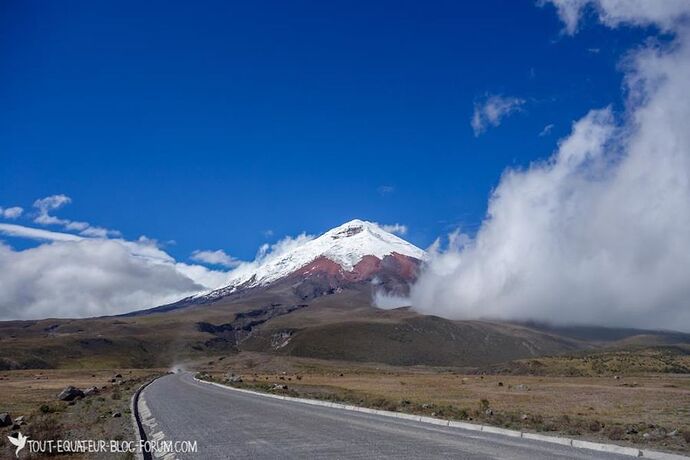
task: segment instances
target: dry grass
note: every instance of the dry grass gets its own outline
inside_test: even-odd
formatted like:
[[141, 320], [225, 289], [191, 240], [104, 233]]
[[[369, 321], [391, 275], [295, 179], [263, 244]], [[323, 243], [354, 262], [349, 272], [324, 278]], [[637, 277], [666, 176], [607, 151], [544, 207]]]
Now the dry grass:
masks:
[[[546, 375], [487, 375], [467, 374], [450, 368], [401, 367], [273, 356], [259, 353], [241, 353], [212, 358], [191, 367], [206, 371], [220, 381], [229, 370], [243, 376], [245, 386], [266, 390], [273, 383], [288, 385], [288, 394], [341, 401], [390, 410], [404, 411], [454, 419], [471, 420], [519, 429], [559, 432], [589, 439], [612, 440], [660, 449], [689, 451], [690, 436], [685, 440], [684, 433], [690, 433], [690, 374], [644, 373], [633, 375], [574, 376]], [[59, 370], [25, 370], [0, 372], [0, 412], [9, 411], [13, 416], [26, 415], [37, 422], [45, 419], [47, 427], [57, 425], [73, 433], [82, 433], [84, 438], [108, 439], [128, 435], [128, 415], [114, 420], [109, 415], [116, 409], [126, 413], [129, 398], [141, 379], [145, 379], [156, 371], [132, 369], [106, 370], [63, 369]], [[94, 386], [103, 389], [101, 395], [84, 399], [71, 406], [56, 400], [57, 395], [67, 384], [83, 388]], [[121, 399], [112, 399], [116, 387], [109, 381], [118, 372], [129, 383], [116, 386]], [[664, 430], [668, 433], [678, 429], [677, 436], [659, 436]], [[564, 361], [556, 360], [553, 369], [560, 369]]]
[[[672, 450], [690, 450], [690, 445], [682, 435], [690, 432], [690, 374], [650, 374], [618, 377], [610, 376], [587, 377], [492, 375], [465, 375], [446, 369], [394, 367], [285, 358], [281, 360], [254, 355], [240, 355], [226, 359], [209, 361], [203, 367], [214, 379], [221, 380], [229, 369], [244, 378], [243, 386], [264, 390], [274, 383], [288, 385], [288, 394], [340, 401], [391, 410], [419, 413], [453, 419], [462, 419], [526, 430], [562, 432], [569, 435], [601, 440], [613, 440]], [[665, 431], [669, 433], [678, 430], [676, 436], [658, 436]]]
[[27, 414], [37, 409], [43, 404], [52, 404], [57, 402], [57, 396], [61, 390], [70, 385], [80, 388], [86, 388], [95, 386], [99, 388], [112, 385], [111, 378], [117, 373], [122, 374], [124, 379], [135, 379], [151, 374], [152, 370], [147, 369], [101, 370], [91, 371], [81, 369], [77, 370], [28, 370], [6, 371], [0, 372], [0, 412], [9, 412], [16, 415]]
[[[132, 395], [141, 384], [162, 371], [148, 369], [88, 370], [28, 370], [0, 372], [0, 412], [9, 412], [14, 419], [23, 414], [28, 423], [19, 429], [35, 440], [63, 439], [97, 439], [134, 440], [134, 435], [130, 415], [129, 402]], [[58, 393], [69, 384], [79, 388], [98, 387], [98, 394], [82, 398], [69, 403], [57, 399]], [[10, 427], [0, 429], [0, 453], [10, 448], [5, 438], [14, 430]], [[91, 454], [88, 458], [115, 458], [129, 459], [132, 455], [126, 454], [115, 456], [108, 453], [95, 457]], [[87, 458], [83, 455], [61, 455], [57, 458], [72, 459]], [[110, 380], [119, 373], [123, 377], [114, 383]], [[114, 412], [119, 412], [121, 417], [113, 417]]]
[[604, 376], [627, 375], [670, 374], [690, 374], [690, 348], [686, 345], [680, 346], [658, 346], [642, 348], [636, 347], [624, 350], [608, 350], [581, 352], [575, 355], [568, 355], [523, 359], [486, 367], [487, 373], [498, 374], [569, 376]]

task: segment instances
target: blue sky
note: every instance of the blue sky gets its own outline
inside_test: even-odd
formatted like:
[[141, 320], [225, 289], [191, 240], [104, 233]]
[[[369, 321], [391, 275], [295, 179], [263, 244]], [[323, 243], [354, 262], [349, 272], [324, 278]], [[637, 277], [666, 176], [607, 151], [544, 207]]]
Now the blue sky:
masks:
[[[130, 241], [142, 235], [169, 243], [165, 251], [184, 261], [197, 249], [222, 249], [240, 259], [251, 259], [261, 244], [304, 231], [316, 234], [354, 218], [407, 225], [409, 241], [423, 247], [458, 226], [472, 234], [485, 215], [488, 197], [507, 167], [524, 167], [555, 152], [557, 143], [588, 110], [613, 104], [614, 110], [622, 109], [620, 58], [640, 43], [646, 31], [624, 27], [613, 30], [587, 20], [578, 35], [566, 36], [552, 6], [539, 7], [530, 1], [436, 2], [179, 2], [5, 1], [0, 6], [0, 207], [22, 206], [27, 212], [13, 223], [36, 227], [30, 210], [35, 199], [62, 193], [73, 200], [58, 212], [60, 217], [120, 231]], [[477, 136], [470, 125], [473, 109], [493, 95], [520, 99], [520, 107]], [[35, 243], [6, 237], [13, 248]]]

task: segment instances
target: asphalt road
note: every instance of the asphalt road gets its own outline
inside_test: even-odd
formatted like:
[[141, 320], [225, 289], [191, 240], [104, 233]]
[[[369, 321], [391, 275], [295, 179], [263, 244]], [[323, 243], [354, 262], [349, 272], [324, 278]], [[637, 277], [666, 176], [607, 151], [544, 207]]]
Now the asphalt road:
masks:
[[166, 460], [177, 459], [280, 458], [341, 458], [345, 459], [374, 458], [416, 459], [437, 458], [470, 459], [621, 459], [630, 457], [602, 453], [542, 442], [428, 424], [418, 422], [275, 399], [234, 391], [196, 382], [190, 372], [162, 377], [148, 386], [142, 393], [140, 408], [144, 407], [145, 428], [149, 438], [170, 441], [197, 441], [198, 450], [196, 454], [179, 453], [166, 456]]

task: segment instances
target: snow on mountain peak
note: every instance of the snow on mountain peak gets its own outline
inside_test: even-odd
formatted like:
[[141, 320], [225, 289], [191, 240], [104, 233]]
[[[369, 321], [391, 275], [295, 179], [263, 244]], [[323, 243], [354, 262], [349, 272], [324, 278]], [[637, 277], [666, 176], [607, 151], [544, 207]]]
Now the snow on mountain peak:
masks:
[[313, 257], [323, 256], [339, 264], [344, 270], [349, 271], [366, 255], [371, 255], [380, 259], [394, 252], [407, 256], [422, 260], [426, 258], [426, 252], [393, 234], [385, 231], [374, 223], [355, 219], [328, 231], [318, 238], [305, 245], [304, 250], [307, 246], [319, 253]]
[[264, 285], [285, 277], [320, 257], [324, 257], [338, 264], [346, 272], [352, 271], [356, 264], [366, 256], [373, 256], [382, 259], [389, 254], [396, 253], [424, 261], [427, 257], [426, 252], [397, 236], [384, 230], [375, 223], [355, 219], [330, 230], [315, 239], [303, 238], [304, 242], [278, 254], [270, 254], [253, 262], [244, 264], [229, 273], [228, 286], [202, 296], [218, 296], [230, 294], [239, 287], [250, 287]]

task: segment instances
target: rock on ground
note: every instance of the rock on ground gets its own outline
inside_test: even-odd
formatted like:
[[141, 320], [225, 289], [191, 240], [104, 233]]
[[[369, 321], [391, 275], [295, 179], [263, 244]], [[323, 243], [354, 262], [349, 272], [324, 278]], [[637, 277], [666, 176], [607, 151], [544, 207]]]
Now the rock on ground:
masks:
[[72, 401], [78, 397], [84, 397], [84, 392], [77, 388], [72, 386], [68, 386], [59, 393], [58, 398], [59, 400], [68, 401]]

